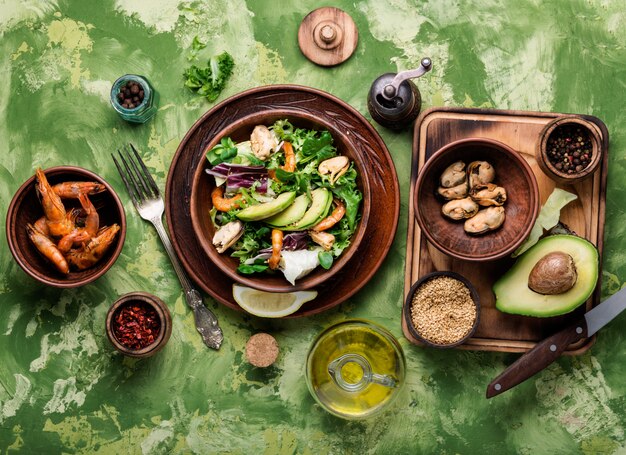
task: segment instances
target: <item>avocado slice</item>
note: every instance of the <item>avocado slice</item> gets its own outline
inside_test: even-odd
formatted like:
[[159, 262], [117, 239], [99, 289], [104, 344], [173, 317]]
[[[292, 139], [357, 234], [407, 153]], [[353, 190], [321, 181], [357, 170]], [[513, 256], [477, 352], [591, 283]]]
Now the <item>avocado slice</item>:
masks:
[[[507, 313], [539, 317], [548, 317], [560, 315], [570, 312], [585, 302], [592, 294], [596, 286], [599, 270], [599, 253], [593, 244], [582, 238], [572, 235], [552, 235], [543, 239], [519, 257], [513, 267], [494, 284], [493, 288], [496, 298], [496, 308], [501, 311]], [[574, 285], [568, 291], [558, 294], [546, 295], [538, 293], [530, 289], [528, 284], [531, 271], [539, 261], [547, 255], [556, 252], [561, 252], [569, 255], [573, 259], [577, 275]]]
[[309, 198], [307, 194], [303, 194], [295, 198], [294, 202], [283, 211], [269, 218], [265, 219], [265, 222], [272, 227], [282, 227], [299, 221], [306, 213], [309, 203]]
[[302, 218], [298, 221], [285, 227], [284, 231], [295, 231], [308, 229], [316, 224], [326, 216], [332, 202], [332, 192], [325, 188], [317, 188], [311, 192], [311, 199], [312, 197], [311, 205]]
[[237, 213], [236, 216], [243, 221], [256, 221], [268, 218], [284, 210], [293, 203], [296, 195], [295, 191], [282, 193], [272, 201], [251, 206], [244, 209]]

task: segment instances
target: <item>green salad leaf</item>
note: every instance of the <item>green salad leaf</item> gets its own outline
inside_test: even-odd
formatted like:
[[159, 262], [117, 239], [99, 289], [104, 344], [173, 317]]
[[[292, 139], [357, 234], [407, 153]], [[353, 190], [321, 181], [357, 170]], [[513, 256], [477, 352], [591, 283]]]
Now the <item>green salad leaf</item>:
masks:
[[333, 262], [333, 254], [327, 251], [320, 251], [318, 254], [318, 259], [321, 267], [322, 267], [327, 270], [332, 266]]
[[235, 144], [231, 138], [227, 137], [222, 139], [219, 144], [214, 147], [208, 151], [206, 157], [210, 164], [214, 166], [223, 162], [229, 161], [237, 155], [238, 150]]
[[559, 221], [561, 209], [573, 200], [577, 199], [577, 195], [571, 193], [561, 189], [555, 188], [542, 207], [529, 236], [511, 256], [514, 258], [520, 255], [537, 243], [543, 234], [544, 229], [548, 230], [556, 226]]
[[[185, 86], [200, 95], [206, 97], [208, 101], [212, 102], [216, 100], [223, 89], [228, 79], [232, 74], [234, 65], [234, 61], [231, 55], [227, 51], [210, 58], [206, 67], [200, 67], [193, 65], [186, 69], [183, 74], [185, 81]], [[194, 44], [194, 49], [199, 45]]]

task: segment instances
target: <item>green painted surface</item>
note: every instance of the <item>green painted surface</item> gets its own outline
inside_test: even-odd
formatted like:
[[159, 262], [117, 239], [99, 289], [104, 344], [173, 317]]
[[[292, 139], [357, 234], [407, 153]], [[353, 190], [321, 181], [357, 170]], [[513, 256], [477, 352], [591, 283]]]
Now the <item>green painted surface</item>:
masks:
[[[401, 335], [400, 320], [408, 207], [411, 136], [379, 129], [392, 154], [402, 188], [401, 217], [395, 243], [382, 268], [365, 288], [340, 307], [317, 317], [292, 321], [263, 321], [231, 311], [209, 300], [224, 329], [226, 341], [218, 353], [202, 346], [172, 269], [153, 229], [128, 208], [128, 237], [120, 259], [102, 279], [79, 290], [43, 288], [20, 270], [2, 241], [0, 263], [0, 449], [4, 453], [265, 453], [269, 454], [396, 453], [624, 453], [626, 413], [626, 316], [621, 316], [602, 332], [592, 350], [579, 358], [563, 358], [536, 377], [491, 402], [483, 398], [486, 384], [517, 356], [494, 353], [425, 350], [413, 347]], [[324, 70], [306, 61], [295, 44], [299, 22], [319, 2], [141, 0], [68, 1], [1, 0], [0, 13], [0, 210], [5, 213], [12, 194], [37, 166], [76, 165], [97, 171], [115, 186], [125, 203], [130, 204], [108, 153], [131, 140], [140, 148], [163, 188], [170, 161], [185, 132], [210, 105], [183, 89], [181, 75], [193, 36], [209, 42], [209, 52], [230, 51], [238, 65], [221, 99], [253, 86], [272, 83], [295, 83], [316, 87], [341, 97], [366, 115], [366, 94], [372, 80], [382, 73], [415, 67], [423, 55], [432, 56], [435, 70], [419, 82], [425, 106], [469, 106], [587, 113], [601, 117], [610, 128], [611, 144], [603, 286], [605, 296], [621, 288], [626, 277], [625, 168], [626, 15], [622, 0], [419, 1], [411, 0], [337, 1], [355, 20], [361, 37], [354, 57], [339, 67]], [[407, 357], [409, 382], [394, 410], [370, 422], [345, 422], [330, 416], [313, 403], [303, 379], [303, 359], [314, 336], [330, 324], [352, 317], [366, 317], [385, 326], [401, 339]], [[114, 298], [135, 289], [153, 292], [168, 302], [174, 318], [174, 332], [168, 346], [152, 359], [137, 361], [122, 358], [113, 351], [104, 334], [104, 317]], [[147, 75], [161, 94], [160, 109], [151, 123], [137, 127], [122, 122], [108, 104], [108, 90], [117, 76], [129, 72]], [[267, 370], [254, 370], [242, 360], [246, 339], [261, 329], [275, 335], [283, 350], [277, 365]]]

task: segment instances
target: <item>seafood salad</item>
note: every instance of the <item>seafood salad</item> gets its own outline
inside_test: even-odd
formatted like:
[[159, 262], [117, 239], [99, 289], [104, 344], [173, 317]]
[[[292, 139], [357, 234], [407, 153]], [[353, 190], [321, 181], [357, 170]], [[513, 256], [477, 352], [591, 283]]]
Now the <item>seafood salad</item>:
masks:
[[[51, 186], [42, 169], [36, 169], [36, 190], [43, 209], [44, 215], [32, 223], [26, 225], [28, 237], [40, 253], [62, 274], [68, 274], [71, 268], [80, 271], [90, 268], [100, 260], [113, 242], [120, 228], [117, 224], [101, 227], [99, 215], [88, 196], [100, 193], [106, 190], [105, 185], [95, 182], [64, 182]], [[77, 199], [81, 208], [66, 209], [63, 200]]]
[[256, 125], [247, 141], [235, 143], [228, 136], [206, 153], [210, 168], [205, 171], [215, 179], [216, 185], [211, 195], [213, 206], [210, 215], [216, 231], [212, 241], [219, 254], [228, 252], [241, 261], [237, 271], [242, 274], [281, 271], [291, 284], [320, 266], [327, 270], [349, 245], [359, 220], [362, 195], [356, 184], [357, 171], [353, 162], [346, 156], [338, 153], [330, 132], [296, 128], [287, 120], [280, 120], [271, 125]]

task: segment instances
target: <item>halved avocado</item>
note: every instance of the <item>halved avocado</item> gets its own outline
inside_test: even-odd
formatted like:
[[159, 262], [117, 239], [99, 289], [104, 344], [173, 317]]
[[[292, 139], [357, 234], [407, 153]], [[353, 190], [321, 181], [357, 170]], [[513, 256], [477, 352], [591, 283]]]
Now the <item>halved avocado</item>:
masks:
[[295, 223], [289, 225], [284, 228], [285, 231], [294, 231], [307, 229], [313, 226], [326, 216], [332, 202], [332, 195], [331, 191], [325, 188], [317, 188], [311, 192], [312, 202], [311, 200], [311, 205], [302, 218]]
[[309, 203], [309, 198], [307, 194], [303, 194], [295, 198], [294, 202], [283, 211], [269, 218], [265, 219], [265, 222], [272, 227], [282, 227], [299, 221], [306, 213]]
[[251, 206], [244, 209], [237, 213], [236, 216], [243, 221], [255, 221], [268, 218], [284, 210], [293, 203], [296, 195], [295, 191], [282, 193], [272, 201]]
[[[598, 252], [594, 245], [582, 238], [572, 235], [552, 235], [543, 239], [519, 257], [513, 267], [494, 284], [493, 288], [496, 298], [496, 308], [503, 312], [507, 313], [539, 317], [548, 317], [560, 315], [570, 312], [582, 304], [590, 297], [594, 290], [598, 279], [599, 261]], [[577, 275], [574, 285], [568, 291], [558, 294], [546, 295], [538, 293], [530, 289], [528, 284], [531, 271], [540, 260], [550, 253], [561, 252], [570, 256], [573, 260]]]

